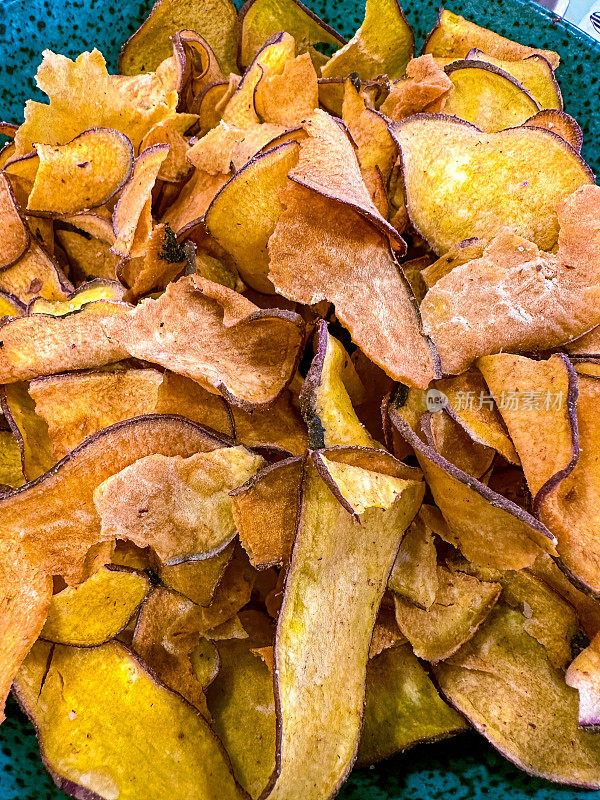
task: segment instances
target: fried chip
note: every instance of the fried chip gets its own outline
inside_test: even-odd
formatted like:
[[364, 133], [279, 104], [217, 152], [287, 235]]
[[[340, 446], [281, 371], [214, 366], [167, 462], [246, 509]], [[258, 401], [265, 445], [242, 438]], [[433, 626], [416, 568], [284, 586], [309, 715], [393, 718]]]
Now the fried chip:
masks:
[[467, 54], [466, 58], [491, 64], [509, 73], [532, 95], [541, 109], [555, 109], [562, 110], [563, 106], [562, 95], [551, 64], [546, 57], [540, 54], [534, 54], [519, 60], [511, 60], [495, 58], [475, 48]]
[[27, 384], [19, 383], [5, 384], [0, 395], [0, 400], [3, 413], [17, 441], [21, 455], [23, 474], [28, 482], [34, 480], [47, 471], [59, 460], [54, 455], [49, 435], [48, 427], [44, 419], [36, 413], [35, 404], [29, 393]]
[[443, 410], [441, 413], [434, 413], [428, 418], [429, 432], [432, 444], [440, 456], [468, 475], [486, 482], [484, 476], [492, 466], [495, 455], [494, 450], [471, 439], [466, 430]]
[[416, 656], [434, 663], [449, 657], [473, 637], [477, 630], [488, 616], [498, 600], [502, 588], [499, 584], [481, 581], [474, 577], [460, 572], [452, 572], [443, 566], [437, 566], [438, 586], [435, 601], [428, 610], [420, 608], [399, 595], [395, 597], [397, 621], [401, 631], [409, 640]]
[[239, 15], [241, 25], [240, 64], [246, 68], [253, 60], [268, 38], [283, 30], [291, 34], [296, 41], [296, 47], [299, 54], [311, 50], [310, 46], [319, 43], [333, 45], [345, 44], [344, 39], [298, 0], [247, 0], [240, 10]]
[[412, 295], [384, 236], [352, 208], [324, 197], [302, 186], [294, 185], [282, 192], [284, 208], [269, 242], [269, 278], [281, 294], [298, 302], [313, 304], [325, 299], [334, 303], [337, 317], [348, 330], [365, 355], [394, 379], [425, 388], [436, 374], [435, 361], [427, 341], [420, 331], [420, 323]]
[[403, 752], [420, 743], [439, 741], [466, 730], [467, 726], [463, 718], [442, 700], [426, 672], [413, 653], [410, 645], [405, 644], [387, 650], [370, 662], [367, 669], [364, 720], [357, 757], [357, 766], [361, 767], [373, 764], [398, 752]]
[[215, 680], [220, 668], [220, 657], [216, 646], [213, 641], [202, 637], [190, 654], [190, 658], [195, 675], [203, 690], [204, 690]]
[[287, 563], [291, 554], [294, 532], [300, 497], [300, 488], [304, 467], [304, 460], [301, 456], [282, 461], [268, 466], [250, 478], [248, 482], [231, 492], [233, 507], [233, 516], [240, 541], [254, 567], [260, 569]]
[[45, 640], [66, 645], [85, 646], [96, 646], [102, 644], [115, 637], [127, 624], [150, 590], [150, 580], [147, 575], [120, 567], [109, 565], [92, 574], [84, 583], [78, 586], [68, 587], [53, 596], [48, 609], [48, 615], [40, 636]]
[[437, 65], [432, 56], [425, 55], [410, 60], [406, 69], [406, 76], [392, 84], [390, 91], [380, 108], [381, 112], [393, 120], [399, 120], [416, 113], [427, 112], [437, 113], [443, 110], [446, 100], [453, 87], [450, 80], [442, 68]]
[[155, 70], [171, 53], [170, 37], [182, 30], [191, 30], [201, 35], [207, 42], [216, 55], [220, 67], [225, 74], [236, 71], [237, 37], [236, 33], [237, 13], [234, 5], [228, 0], [205, 1], [192, 5], [182, 5], [173, 0], [157, 0], [146, 20], [122, 47], [119, 58], [119, 71], [124, 75], [135, 75]]
[[592, 732], [597, 731], [600, 727], [600, 665], [599, 640], [596, 636], [590, 644], [572, 661], [567, 670], [565, 678], [567, 685], [577, 690], [579, 694], [579, 708], [578, 719], [579, 727]]
[[25, 304], [14, 295], [0, 289], [0, 318], [5, 317], [22, 317], [26, 309]]
[[65, 145], [35, 144], [40, 163], [27, 206], [29, 212], [60, 215], [70, 214], [103, 205], [121, 189], [130, 177], [133, 164], [133, 150], [130, 140], [123, 134], [110, 128], [95, 128], [84, 132]]
[[437, 563], [437, 552], [432, 532], [426, 525], [421, 517], [417, 516], [410, 525], [403, 538], [388, 580], [388, 589], [398, 596], [406, 599], [417, 607], [428, 611], [435, 602], [439, 586], [439, 577]]
[[302, 454], [308, 445], [307, 431], [301, 416], [294, 404], [294, 398], [289, 390], [284, 390], [269, 408], [265, 410], [258, 409], [247, 411], [235, 406], [230, 407], [234, 419], [235, 435], [236, 440], [249, 447], [270, 447], [281, 448], [293, 454]]
[[565, 684], [564, 675], [552, 666], [544, 648], [525, 631], [525, 617], [517, 611], [499, 606], [474, 638], [447, 662], [437, 665], [434, 670], [438, 685], [445, 696], [490, 743], [520, 768], [533, 775], [584, 788], [597, 788], [600, 784], [600, 756], [597, 737], [577, 729], [578, 709], [577, 692]]
[[111, 223], [96, 213], [80, 214], [65, 218], [61, 223], [55, 223], [54, 230], [57, 241], [63, 249], [68, 260], [71, 272], [76, 280], [87, 280], [91, 278], [116, 279], [119, 257], [111, 253], [110, 249], [114, 243], [115, 238]]
[[595, 325], [600, 291], [596, 276], [599, 264], [597, 245], [600, 240], [599, 187], [586, 185], [574, 193], [557, 209], [560, 230], [557, 255], [540, 251], [536, 245], [510, 233], [501, 234], [488, 245], [481, 258], [458, 267], [437, 282], [427, 294], [421, 305], [424, 330], [431, 336], [439, 352], [444, 374], [462, 373], [478, 357], [506, 351], [534, 352], [555, 347], [580, 335]]
[[443, 254], [455, 243], [473, 236], [490, 239], [506, 228], [533, 241], [542, 249], [550, 250], [557, 241], [559, 227], [555, 208], [579, 187], [593, 182], [592, 173], [577, 153], [560, 137], [540, 128], [522, 127], [487, 134], [460, 120], [437, 115], [416, 115], [392, 126], [391, 130], [401, 148], [408, 212], [417, 231], [438, 253]]
[[[102, 538], [126, 539], [141, 547], [150, 546], [163, 564], [174, 564], [192, 560], [202, 560], [215, 555], [234, 539], [236, 532], [229, 492], [244, 484], [264, 463], [263, 459], [240, 446], [219, 449], [209, 453], [199, 453], [185, 459], [153, 455], [144, 458], [113, 475], [97, 487], [94, 493], [94, 502], [102, 523]], [[119, 497], [119, 504], [115, 506], [114, 497]]]
[[[414, 449], [436, 503], [439, 507], [447, 524], [450, 541], [461, 550], [470, 561], [483, 566], [501, 569], [520, 569], [531, 564], [541, 549], [553, 553], [556, 540], [546, 527], [514, 503], [491, 490], [484, 484], [460, 470], [443, 458], [431, 444], [425, 444], [402, 415], [403, 409], [392, 402], [389, 409], [391, 422]], [[428, 432], [429, 415], [424, 415], [420, 425]]]
[[140, 145], [140, 154], [146, 150], [156, 145], [166, 144], [169, 148], [168, 154], [161, 166], [157, 177], [161, 180], [174, 183], [184, 180], [190, 172], [191, 167], [186, 157], [189, 149], [188, 143], [184, 136], [185, 132], [198, 120], [197, 115], [180, 113], [171, 115], [155, 125], [147, 132]]
[[492, 57], [509, 61], [520, 61], [532, 55], [540, 55], [547, 59], [553, 69], [557, 68], [561, 59], [556, 51], [542, 50], [522, 45], [478, 25], [446, 9], [441, 9], [437, 22], [427, 38], [422, 51], [437, 57], [466, 58], [470, 50], [477, 48]]
[[392, 79], [400, 78], [405, 72], [407, 64], [414, 54], [415, 41], [413, 32], [397, 0], [366, 0], [364, 21], [352, 39], [332, 56], [321, 70], [323, 78], [336, 77], [346, 77], [351, 73], [356, 73], [360, 79], [367, 79], [386, 74]]
[[73, 286], [45, 249], [32, 238], [29, 247], [22, 257], [12, 266], [0, 271], [0, 290], [12, 294], [21, 302], [26, 304], [33, 299], [40, 296], [50, 300], [58, 300], [63, 299], [73, 290]]
[[[106, 479], [138, 459], [150, 454], [189, 456], [198, 452], [206, 452], [224, 444], [214, 435], [184, 418], [156, 415], [132, 419], [112, 426], [92, 437], [37, 481], [0, 498], [0, 516], [3, 542], [20, 541], [25, 555], [49, 574], [62, 575], [70, 585], [85, 580], [85, 557], [89, 548], [107, 538], [102, 536], [100, 520], [93, 504], [93, 491]], [[47, 536], [50, 529], [53, 537]]]
[[[308, 799], [333, 795], [350, 770], [359, 738], [369, 646], [377, 609], [402, 535], [421, 502], [424, 485], [334, 461], [330, 450], [328, 455], [313, 453], [307, 464], [300, 517], [279, 620], [275, 648], [276, 706], [278, 710], [278, 758], [270, 798], [302, 797]], [[363, 463], [377, 465], [380, 458], [376, 451], [364, 451]], [[326, 733], [332, 730], [339, 732], [333, 739]], [[334, 594], [327, 588], [332, 585], [339, 587]]]
[[49, 300], [41, 296], [34, 299], [28, 306], [28, 314], [43, 314], [55, 316], [66, 316], [81, 309], [87, 304], [99, 301], [105, 301], [118, 303], [123, 300], [124, 288], [117, 280], [95, 279], [89, 282], [79, 285], [77, 289], [69, 293], [65, 299]]
[[110, 335], [117, 347], [124, 347], [131, 355], [161, 364], [220, 392], [234, 403], [249, 408], [271, 403], [285, 387], [293, 375], [303, 342], [303, 322], [296, 313], [276, 310], [260, 310], [252, 303], [235, 292], [196, 276], [189, 276], [169, 285], [165, 293], [157, 300], [146, 299], [124, 318], [119, 330]]
[[189, 599], [198, 605], [207, 607], [211, 603], [224, 572], [232, 557], [234, 548], [233, 543], [214, 556], [202, 561], [193, 561], [171, 566], [159, 565], [158, 573], [161, 581], [167, 588], [171, 588]]
[[206, 691], [207, 704], [212, 717], [213, 728], [227, 750], [232, 762], [234, 774], [239, 782], [252, 798], [258, 798], [265, 787], [275, 767], [276, 737], [275, 712], [272, 677], [268, 667], [259, 656], [253, 653], [248, 641], [221, 641], [218, 646], [221, 663], [219, 674]]
[[254, 97], [255, 109], [262, 122], [281, 125], [289, 128], [299, 125], [303, 119], [311, 114], [319, 106], [317, 75], [309, 53], [304, 53], [285, 63], [281, 73], [264, 75], [257, 84]]
[[269, 260], [267, 245], [282, 211], [282, 204], [279, 198], [281, 190], [288, 182], [287, 175], [297, 161], [299, 149], [297, 142], [290, 141], [269, 150], [255, 157], [231, 178], [215, 196], [206, 212], [205, 223], [208, 230], [221, 246], [233, 257], [243, 280], [255, 290], [269, 294], [274, 292], [273, 285], [268, 278]]
[[14, 488], [22, 485], [25, 481], [22, 466], [21, 452], [17, 438], [13, 435], [12, 431], [4, 430], [0, 432], [0, 485], [4, 490], [8, 487]]
[[574, 118], [562, 111], [554, 109], [543, 109], [528, 120], [523, 124], [528, 126], [539, 127], [547, 129], [563, 138], [580, 154], [583, 142], [583, 133], [579, 125]]
[[492, 64], [476, 60], [462, 60], [454, 62], [446, 67], [445, 71], [453, 85], [453, 90], [449, 95], [444, 106], [444, 113], [471, 122], [481, 130], [487, 132], [494, 132], [522, 124], [540, 110], [540, 106], [524, 86], [503, 69]]
[[407, 640], [400, 630], [396, 621], [393, 600], [393, 598], [388, 592], [383, 598], [374, 626], [369, 651], [369, 659], [372, 660], [385, 650], [407, 643]]
[[18, 261], [27, 249], [30, 239], [29, 231], [20, 214], [9, 179], [5, 174], [0, 174], [0, 268], [4, 269]]
[[[16, 697], [36, 728], [44, 761], [56, 784], [69, 793], [100, 797], [113, 796], [129, 797], [141, 793], [162, 800], [177, 796], [183, 798], [197, 797], [199, 784], [207, 798], [226, 797], [239, 800], [245, 796], [232, 777], [230, 764], [221, 744], [200, 714], [180, 696], [169, 690], [121, 643], [110, 642], [96, 648], [75, 648], [56, 645], [50, 655], [43, 643], [38, 644], [21, 669], [15, 684]], [[136, 735], [141, 724], [146, 732], [145, 736]]]
[[311, 449], [316, 449], [338, 445], [353, 445], [374, 448], [380, 447], [360, 422], [354, 410], [351, 399], [344, 381], [344, 370], [351, 365], [350, 358], [339, 341], [329, 333], [326, 322], [321, 320], [316, 331], [316, 352], [299, 397], [301, 410], [308, 429], [309, 442]]

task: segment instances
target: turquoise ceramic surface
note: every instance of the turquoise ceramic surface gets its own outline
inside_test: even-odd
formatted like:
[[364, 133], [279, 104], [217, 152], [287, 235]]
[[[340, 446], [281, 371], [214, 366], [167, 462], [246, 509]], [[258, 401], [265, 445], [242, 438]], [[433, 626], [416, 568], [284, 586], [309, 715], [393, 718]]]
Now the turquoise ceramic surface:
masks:
[[[600, 793], [566, 789], [524, 775], [496, 753], [481, 737], [471, 733], [433, 745], [421, 746], [372, 768], [354, 772], [338, 797], [343, 800], [573, 800], [600, 798]], [[115, 69], [120, 44], [133, 32], [145, 16], [151, 3], [145, 0], [0, 0], [0, 120], [21, 121], [21, 109], [27, 97], [41, 97], [32, 79], [44, 47], [72, 56], [95, 45], [104, 52], [110, 68]], [[557, 50], [563, 60], [557, 74], [563, 91], [566, 110], [578, 119], [584, 131], [584, 156], [600, 175], [600, 46], [573, 26], [559, 20], [527, 0], [448, 0], [448, 8], [525, 44]], [[58, 800], [66, 796], [57, 790], [42, 768], [32, 728], [10, 700], [7, 720], [0, 728], [0, 800]], [[311, 7], [345, 35], [350, 36], [362, 21], [363, 0], [313, 0]], [[438, 0], [405, 0], [405, 10], [420, 43], [435, 21]]]

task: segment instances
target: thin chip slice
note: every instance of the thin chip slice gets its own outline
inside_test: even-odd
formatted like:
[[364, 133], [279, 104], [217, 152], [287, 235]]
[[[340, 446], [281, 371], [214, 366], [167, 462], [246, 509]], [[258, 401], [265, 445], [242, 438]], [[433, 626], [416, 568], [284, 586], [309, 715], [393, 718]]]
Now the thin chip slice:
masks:
[[299, 358], [304, 326], [302, 319], [295, 313], [276, 310], [260, 310], [252, 303], [235, 292], [197, 276], [189, 276], [169, 285], [165, 293], [157, 300], [146, 299], [123, 319], [119, 330], [110, 335], [118, 348], [123, 347], [133, 356], [152, 361], [219, 391], [234, 403], [249, 408], [272, 402], [290, 381]]
[[360, 767], [371, 765], [398, 752], [403, 752], [420, 743], [439, 741], [464, 731], [468, 727], [463, 718], [442, 700], [432, 682], [414, 654], [409, 643], [387, 650], [370, 662], [367, 669], [365, 711], [356, 765]]
[[547, 58], [539, 54], [534, 54], [519, 60], [511, 60], [495, 58], [475, 48], [467, 54], [466, 59], [487, 62], [511, 74], [534, 98], [541, 109], [562, 110], [563, 106], [561, 90], [555, 77], [553, 68]]
[[140, 27], [127, 41], [123, 46], [119, 57], [119, 71], [124, 75], [134, 75], [155, 70], [171, 53], [170, 37], [182, 30], [193, 30], [205, 39], [213, 50], [224, 73], [235, 72], [237, 68], [236, 64], [237, 38], [236, 34], [237, 14], [235, 7], [229, 0], [203, 1], [193, 5], [181, 4], [173, 0], [157, 0], [148, 17]]
[[295, 398], [289, 389], [283, 392], [272, 405], [265, 410], [258, 409], [251, 411], [247, 411], [235, 406], [230, 407], [234, 419], [235, 439], [249, 447], [272, 447], [281, 448], [293, 454], [300, 454], [304, 452], [308, 444], [307, 431], [301, 416], [295, 405]]
[[26, 304], [33, 299], [40, 296], [50, 300], [57, 300], [64, 299], [74, 288], [57, 264], [43, 247], [32, 237], [29, 247], [22, 257], [12, 266], [0, 271], [0, 290], [12, 294], [21, 302]]
[[[126, 539], [141, 547], [150, 546], [163, 564], [174, 564], [192, 560], [203, 560], [215, 555], [233, 540], [236, 532], [229, 492], [242, 485], [256, 473], [265, 461], [242, 446], [218, 449], [208, 453], [198, 453], [186, 459], [151, 455], [137, 461], [100, 484], [94, 492], [94, 502], [102, 523], [102, 537], [107, 538]], [[114, 497], [119, 497], [119, 504], [114, 503]]]
[[438, 253], [444, 253], [455, 243], [474, 236], [490, 239], [506, 228], [534, 242], [542, 249], [549, 250], [555, 245], [559, 233], [555, 208], [580, 186], [593, 183], [592, 173], [582, 159], [563, 139], [541, 128], [522, 127], [487, 134], [460, 120], [437, 115], [415, 115], [391, 128], [401, 148], [408, 211], [414, 226]]
[[374, 448], [380, 447], [360, 422], [353, 408], [351, 399], [344, 382], [344, 369], [351, 365], [350, 358], [338, 340], [330, 334], [325, 321], [321, 321], [318, 326], [316, 336], [317, 349], [300, 394], [300, 405], [308, 430], [310, 448], [316, 449], [338, 445], [353, 445]]
[[275, 291], [267, 276], [269, 267], [267, 244], [282, 210], [282, 204], [279, 198], [280, 190], [288, 183], [287, 175], [297, 162], [299, 147], [296, 142], [290, 141], [258, 155], [233, 176], [215, 196], [206, 212], [205, 221], [208, 230], [225, 250], [233, 257], [243, 280], [259, 292], [270, 294]]
[[317, 76], [310, 54], [305, 53], [285, 63], [280, 74], [264, 75], [257, 85], [254, 99], [256, 111], [262, 122], [281, 125], [291, 128], [300, 124], [303, 119], [311, 114], [319, 104]]
[[64, 250], [70, 266], [71, 273], [76, 280], [89, 280], [90, 278], [115, 279], [119, 258], [110, 252], [110, 247], [114, 244], [115, 238], [111, 223], [96, 213], [74, 215], [65, 219], [62, 225], [57, 222], [54, 227], [54, 231], [57, 241]]
[[445, 70], [453, 85], [453, 89], [445, 103], [444, 114], [455, 116], [472, 123], [484, 132], [493, 132], [522, 124], [540, 110], [540, 106], [524, 86], [504, 70], [491, 64], [474, 60], [461, 60], [448, 65]]
[[593, 732], [600, 729], [600, 659], [599, 646], [600, 642], [596, 636], [589, 645], [572, 661], [567, 670], [565, 678], [567, 685], [577, 690], [579, 694], [579, 712], [578, 717], [579, 727]]
[[65, 316], [79, 310], [89, 303], [103, 300], [117, 303], [122, 301], [124, 296], [124, 287], [116, 280], [96, 279], [82, 284], [74, 291], [69, 293], [66, 298], [58, 300], [49, 300], [43, 297], [36, 297], [28, 306], [28, 314], [46, 314], [54, 316]]
[[441, 9], [436, 25], [430, 33], [423, 47], [423, 52], [438, 57], [465, 58], [471, 49], [476, 48], [493, 57], [510, 61], [518, 61], [535, 54], [541, 55], [546, 58], [555, 70], [561, 61], [557, 52], [546, 50], [542, 50], [526, 46], [501, 36], [493, 31], [483, 28], [468, 20], [446, 9]]
[[346, 43], [344, 39], [298, 0], [248, 0], [239, 11], [241, 26], [240, 61], [243, 68], [249, 65], [269, 37], [283, 30], [291, 34], [296, 41], [296, 47], [299, 54], [308, 51], [311, 45], [320, 44], [338, 45]]
[[365, 19], [353, 38], [342, 48], [336, 52], [322, 68], [322, 77], [346, 77], [351, 73], [356, 73], [360, 79], [374, 78], [384, 74], [393, 79], [403, 76], [409, 61], [414, 54], [415, 41], [413, 32], [397, 0], [366, 0]]
[[435, 602], [439, 586], [439, 576], [437, 562], [437, 552], [432, 532], [426, 525], [421, 517], [417, 516], [404, 535], [388, 580], [388, 587], [394, 594], [406, 599], [419, 608], [429, 610]]
[[578, 692], [566, 685], [563, 674], [552, 666], [543, 647], [525, 631], [525, 617], [517, 611], [499, 606], [474, 638], [447, 662], [437, 665], [434, 670], [438, 685], [445, 696], [501, 753], [526, 772], [558, 782], [586, 788], [597, 788], [600, 784], [600, 750], [597, 736], [578, 729]]
[[97, 646], [116, 636], [127, 624], [150, 590], [150, 580], [147, 575], [121, 567], [116, 567], [109, 565], [99, 570], [78, 586], [68, 587], [52, 597], [46, 621], [40, 635], [42, 639], [56, 643], [78, 646]]
[[420, 331], [420, 323], [412, 295], [384, 236], [352, 208], [324, 197], [302, 186], [294, 185], [285, 190], [282, 196], [284, 208], [269, 242], [269, 278], [281, 294], [298, 302], [313, 304], [325, 299], [334, 303], [337, 317], [348, 330], [365, 355], [392, 377], [407, 384], [425, 388], [436, 374], [435, 361], [427, 341]]
[[437, 113], [442, 111], [444, 107], [449, 94], [452, 90], [452, 83], [442, 68], [436, 64], [432, 56], [426, 55], [411, 60], [407, 66], [405, 77], [393, 83], [388, 94], [380, 108], [381, 112], [393, 120], [399, 120], [416, 113], [426, 112]]
[[190, 654], [190, 658], [195, 675], [203, 690], [205, 690], [215, 679], [220, 669], [221, 663], [219, 653], [216, 646], [213, 641], [202, 637]]
[[[330, 455], [314, 454], [308, 462], [303, 488], [302, 507], [277, 630], [275, 662], [279, 752], [270, 798], [321, 798], [333, 796], [351, 768], [359, 738], [370, 639], [377, 611], [401, 536], [421, 502], [424, 485], [334, 461]], [[373, 465], [377, 464], [380, 456], [373, 450]], [[369, 464], [369, 451], [365, 451], [364, 464]], [[338, 586], [333, 594], [328, 587]]]
[[185, 132], [198, 120], [197, 115], [180, 113], [171, 115], [151, 128], [145, 136], [140, 145], [140, 153], [156, 145], [165, 144], [169, 147], [168, 155], [162, 164], [158, 173], [158, 179], [173, 183], [177, 183], [184, 180], [188, 175], [191, 168], [186, 156], [189, 149], [188, 142], [184, 136]]
[[[70, 793], [104, 798], [113, 797], [131, 798], [140, 794], [163, 800], [176, 796], [184, 800], [198, 798], [198, 785], [202, 786], [203, 796], [211, 800], [225, 796], [238, 800], [245, 796], [234, 780], [228, 758], [207, 722], [182, 698], [162, 685], [130, 651], [118, 642], [110, 642], [96, 648], [74, 648], [56, 645], [50, 655], [43, 643], [36, 647], [23, 666], [15, 684], [17, 698], [37, 730], [43, 760], [58, 786]], [[136, 734], [141, 724], [146, 733], [143, 737]]]
[[296, 520], [300, 498], [300, 487], [303, 475], [304, 461], [303, 457], [295, 457], [266, 467], [251, 478], [248, 482], [231, 493], [233, 505], [233, 516], [240, 540], [253, 566], [259, 569], [287, 563], [291, 554]]
[[494, 450], [473, 440], [461, 425], [454, 420], [450, 415], [443, 411], [439, 413], [433, 413], [428, 419], [428, 434], [431, 438], [431, 443], [439, 454], [443, 458], [470, 476], [485, 482], [484, 476], [492, 466], [495, 456]]
[[198, 605], [206, 607], [210, 605], [227, 566], [232, 558], [234, 547], [233, 543], [214, 556], [202, 561], [185, 562], [181, 564], [170, 566], [159, 565], [159, 576], [161, 581], [165, 586], [174, 590], [191, 600]]
[[565, 139], [577, 152], [581, 152], [583, 141], [583, 133], [580, 126], [574, 118], [562, 111], [554, 109], [543, 109], [528, 120], [524, 124], [528, 126], [539, 127], [545, 128]]
[[47, 471], [58, 461], [53, 452], [47, 424], [43, 418], [35, 412], [35, 403], [29, 394], [27, 384], [19, 383], [5, 384], [0, 395], [0, 401], [4, 415], [19, 445], [23, 470], [23, 474], [28, 481], [34, 480]]
[[124, 134], [110, 128], [96, 128], [84, 132], [67, 144], [61, 145], [36, 144], [36, 148], [40, 162], [27, 207], [28, 212], [56, 215], [63, 215], [88, 210], [104, 204], [122, 188], [129, 178], [133, 164], [133, 150], [131, 142]]
[[3, 488], [10, 487], [14, 488], [22, 485], [25, 481], [22, 467], [21, 452], [17, 438], [13, 435], [12, 431], [0, 431], [0, 484]]
[[0, 268], [4, 269], [15, 263], [25, 252], [29, 244], [30, 237], [28, 229], [20, 215], [8, 177], [0, 173]]

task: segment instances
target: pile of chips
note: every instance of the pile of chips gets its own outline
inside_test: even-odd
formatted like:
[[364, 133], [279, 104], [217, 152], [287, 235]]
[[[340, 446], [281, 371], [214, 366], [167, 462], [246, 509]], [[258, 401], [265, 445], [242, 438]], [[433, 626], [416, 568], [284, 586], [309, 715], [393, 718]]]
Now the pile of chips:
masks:
[[411, 30], [395, 0], [367, 0], [365, 22], [348, 43], [296, 0], [250, 0], [238, 15], [229, 0], [161, 0], [121, 52], [120, 75], [110, 75], [97, 49], [71, 60], [46, 50], [36, 78], [49, 103], [27, 102], [24, 124], [0, 126], [11, 139], [0, 155], [0, 702], [12, 691], [38, 731], [42, 760], [60, 788], [76, 797], [130, 800], [325, 800], [335, 795], [351, 769], [474, 727], [522, 770], [570, 785], [600, 788], [600, 590], [600, 190], [581, 155], [582, 129], [562, 108], [557, 53], [527, 48], [444, 10], [417, 58]]

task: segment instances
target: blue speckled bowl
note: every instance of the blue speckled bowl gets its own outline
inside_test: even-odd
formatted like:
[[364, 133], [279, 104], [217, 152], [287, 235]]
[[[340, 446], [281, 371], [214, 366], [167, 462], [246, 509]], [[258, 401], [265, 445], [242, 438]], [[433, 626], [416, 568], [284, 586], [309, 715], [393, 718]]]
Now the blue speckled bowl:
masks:
[[[340, 794], [340, 800], [487, 800], [574, 800], [600, 798], [600, 793], [565, 789], [523, 774], [493, 751], [482, 738], [470, 733], [438, 744], [421, 746], [405, 755], [394, 757], [374, 768], [354, 772]], [[120, 44], [136, 29], [152, 4], [147, 0], [0, 0], [0, 120], [21, 121], [22, 107], [27, 97], [41, 97], [32, 80], [44, 47], [72, 56], [95, 45], [104, 52], [110, 68], [115, 68]], [[577, 118], [584, 131], [583, 155], [600, 175], [600, 45], [575, 28], [526, 0], [448, 0], [448, 8], [525, 44], [557, 50], [563, 59], [558, 72], [567, 111]], [[0, 728], [0, 800], [58, 800], [65, 797], [54, 785], [41, 766], [32, 729], [11, 700], [6, 721]], [[345, 35], [351, 35], [362, 20], [363, 0], [312, 0], [311, 7]], [[420, 41], [434, 24], [439, 0], [403, 0], [407, 14]]]

